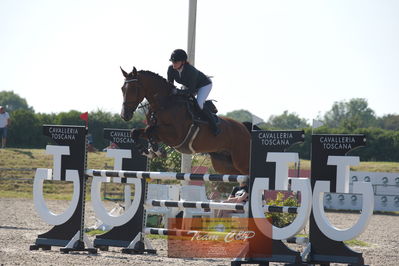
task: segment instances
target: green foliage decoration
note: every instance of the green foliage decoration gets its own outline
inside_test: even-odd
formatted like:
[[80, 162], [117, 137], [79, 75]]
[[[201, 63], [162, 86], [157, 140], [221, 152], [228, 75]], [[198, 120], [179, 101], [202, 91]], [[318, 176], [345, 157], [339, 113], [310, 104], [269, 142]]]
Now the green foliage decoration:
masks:
[[[286, 213], [264, 213], [266, 214], [266, 218], [271, 218], [272, 220], [272, 224], [277, 227], [281, 228], [286, 226], [290, 224], [295, 220], [296, 214]], [[298, 207], [298, 201], [295, 196], [297, 196], [295, 192], [293, 196], [285, 197], [283, 193], [279, 192], [278, 192], [275, 200], [269, 200], [265, 203], [268, 205], [279, 206], [289, 206]]]
[[181, 162], [181, 153], [170, 147], [163, 144], [159, 146], [165, 150], [168, 156], [164, 157], [157, 157], [151, 160], [150, 161], [150, 171], [169, 172], [181, 172], [180, 166]]

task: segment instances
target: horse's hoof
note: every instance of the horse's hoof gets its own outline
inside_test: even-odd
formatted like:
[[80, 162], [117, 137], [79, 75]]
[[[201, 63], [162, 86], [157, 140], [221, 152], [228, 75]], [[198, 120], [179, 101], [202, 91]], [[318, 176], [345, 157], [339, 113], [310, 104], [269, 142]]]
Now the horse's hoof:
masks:
[[130, 132], [131, 137], [134, 139], [138, 139], [140, 135], [140, 131], [136, 129], [132, 129]]
[[153, 154], [149, 153], [144, 153], [143, 151], [142, 156], [148, 157], [147, 158], [149, 159], [153, 159], [155, 156]]
[[147, 150], [149, 151], [149, 154], [146, 156], [150, 159], [152, 159], [158, 157], [157, 153], [151, 150]]

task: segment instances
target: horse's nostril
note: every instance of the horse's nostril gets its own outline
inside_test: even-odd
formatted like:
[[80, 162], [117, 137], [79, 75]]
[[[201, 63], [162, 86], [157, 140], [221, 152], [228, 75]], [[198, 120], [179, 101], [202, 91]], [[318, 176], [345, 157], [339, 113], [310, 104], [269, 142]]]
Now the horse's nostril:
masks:
[[128, 111], [124, 109], [122, 109], [120, 116], [124, 121], [127, 121], [131, 120], [133, 116], [133, 112], [131, 113]]

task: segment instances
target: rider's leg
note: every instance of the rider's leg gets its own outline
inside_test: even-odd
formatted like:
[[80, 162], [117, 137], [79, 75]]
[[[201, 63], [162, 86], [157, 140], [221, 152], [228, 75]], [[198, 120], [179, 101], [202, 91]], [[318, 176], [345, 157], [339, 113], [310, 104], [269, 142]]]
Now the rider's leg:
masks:
[[199, 89], [197, 95], [197, 101], [200, 108], [203, 109], [203, 106], [206, 100], [212, 89], [212, 83], [209, 84], [204, 86], [200, 88]]
[[212, 113], [207, 108], [203, 109], [204, 105], [205, 102], [209, 94], [212, 89], [212, 83], [209, 84], [203, 87], [199, 88], [197, 95], [197, 101], [199, 106], [208, 120], [212, 131], [215, 136], [219, 134], [220, 133], [220, 129], [217, 127], [216, 122], [214, 118]]
[[204, 114], [209, 122], [209, 125], [212, 131], [212, 132], [216, 137], [220, 132], [220, 130], [216, 123], [217, 123], [216, 119], [214, 115], [209, 108], [204, 108], [202, 113]]

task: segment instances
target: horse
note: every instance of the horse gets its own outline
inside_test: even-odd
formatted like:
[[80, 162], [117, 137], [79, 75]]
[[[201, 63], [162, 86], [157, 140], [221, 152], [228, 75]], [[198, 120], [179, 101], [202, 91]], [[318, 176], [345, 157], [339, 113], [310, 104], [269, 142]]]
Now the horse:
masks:
[[[125, 79], [122, 88], [123, 99], [122, 110], [120, 115], [123, 120], [128, 121], [132, 119], [134, 112], [145, 98], [149, 106], [149, 110], [147, 114], [147, 121], [148, 125], [144, 128], [136, 129], [132, 129], [132, 138], [136, 144], [139, 138], [147, 139], [154, 150], [151, 154], [160, 155], [157, 144], [161, 142], [178, 150], [179, 152], [188, 154], [199, 153], [208, 153], [211, 158], [212, 165], [215, 171], [221, 174], [238, 174], [249, 175], [250, 141], [250, 131], [246, 125], [235, 120], [223, 117], [218, 117], [220, 132], [216, 137], [212, 132], [208, 123], [194, 123], [192, 112], [189, 107], [186, 97], [176, 95], [177, 88], [159, 75], [150, 71], [144, 70], [139, 71], [134, 67], [132, 72], [128, 73], [121, 68], [121, 70]], [[149, 155], [147, 149], [144, 153]]]

